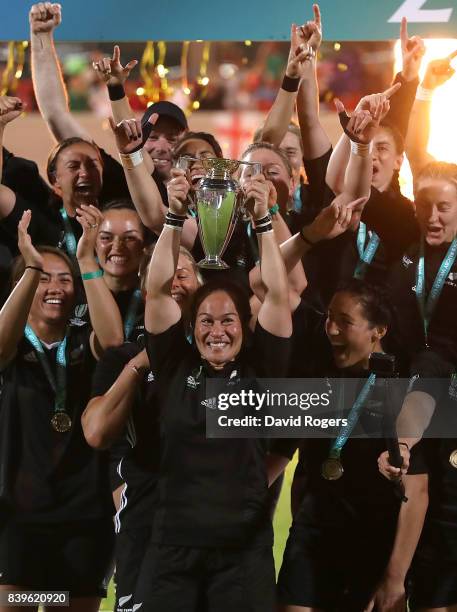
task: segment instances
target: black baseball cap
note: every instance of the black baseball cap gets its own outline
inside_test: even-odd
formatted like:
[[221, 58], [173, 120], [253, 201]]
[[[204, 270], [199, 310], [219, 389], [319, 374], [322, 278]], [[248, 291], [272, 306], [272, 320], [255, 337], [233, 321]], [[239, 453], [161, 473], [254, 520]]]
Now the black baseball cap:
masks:
[[183, 130], [188, 130], [188, 123], [185, 115], [181, 108], [180, 108], [174, 103], [167, 101], [159, 101], [148, 107], [143, 116], [141, 122], [142, 126], [145, 126], [152, 114], [156, 113], [160, 116], [166, 116], [177, 122]]

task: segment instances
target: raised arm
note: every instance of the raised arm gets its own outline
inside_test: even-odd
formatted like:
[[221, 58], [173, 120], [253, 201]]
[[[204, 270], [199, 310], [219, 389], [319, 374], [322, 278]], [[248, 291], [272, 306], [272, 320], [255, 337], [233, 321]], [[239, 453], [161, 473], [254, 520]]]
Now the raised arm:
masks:
[[275, 100], [268, 114], [261, 133], [261, 140], [279, 146], [285, 136], [295, 108], [295, 104], [297, 96], [297, 92], [302, 74], [304, 70], [304, 65], [310, 61], [314, 52], [307, 44], [302, 42], [302, 38], [300, 35], [300, 28], [294, 24], [291, 25], [291, 44], [284, 78]]
[[14, 288], [0, 312], [0, 369], [4, 368], [14, 357], [19, 342], [22, 338], [36, 290], [38, 286], [43, 268], [43, 258], [36, 250], [27, 231], [31, 218], [31, 211], [25, 211], [18, 226], [18, 247], [24, 259], [26, 268], [23, 275]]
[[181, 240], [182, 225], [187, 214], [187, 206], [186, 201], [189, 189], [189, 184], [183, 170], [173, 169], [171, 181], [167, 185], [169, 200], [169, 211], [168, 216], [170, 220], [165, 223], [156, 245], [148, 272], [146, 295], [145, 324], [146, 330], [153, 334], [159, 334], [165, 331], [181, 319], [181, 311], [178, 305], [171, 295], [172, 284], [177, 265]]
[[120, 48], [115, 44], [112, 57], [106, 57], [99, 61], [93, 63], [93, 67], [95, 71], [99, 76], [100, 80], [106, 84], [108, 91], [113, 116], [115, 123], [119, 123], [124, 119], [134, 118], [134, 114], [130, 107], [129, 100], [125, 93], [124, 87], [125, 83], [129, 76], [131, 71], [137, 64], [137, 60], [131, 60], [123, 67], [120, 60]]
[[406, 152], [414, 177], [417, 176], [420, 171], [428, 162], [433, 160], [433, 157], [427, 152], [427, 148], [430, 134], [430, 115], [433, 96], [435, 89], [446, 82], [454, 75], [455, 71], [451, 66], [451, 60], [457, 56], [457, 51], [455, 51], [443, 59], [433, 60], [428, 64], [424, 78], [417, 92], [411, 115], [409, 128], [406, 143]]
[[267, 182], [263, 175], [256, 175], [246, 180], [244, 187], [246, 197], [254, 202], [253, 218], [256, 226], [256, 231], [259, 247], [261, 278], [266, 290], [266, 294], [258, 315], [258, 320], [263, 329], [278, 337], [290, 337], [292, 330], [292, 326], [289, 302], [289, 291], [286, 270], [273, 230], [270, 216], [268, 212], [269, 193], [273, 187], [271, 183]]
[[103, 279], [100, 268], [95, 257], [95, 243], [99, 227], [103, 220], [103, 214], [94, 206], [81, 205], [77, 212], [77, 219], [83, 228], [83, 232], [77, 247], [77, 257], [86, 296], [93, 333], [91, 339], [91, 348], [97, 359], [103, 351], [110, 347], [119, 346], [124, 340], [122, 321], [119, 309], [113, 296]]
[[[110, 118], [110, 124], [115, 136], [131, 197], [144, 225], [157, 234], [161, 233], [167, 210], [163, 203], [159, 190], [144, 161], [145, 156], [140, 149], [145, 137], [139, 119], [122, 120], [117, 126]], [[187, 219], [184, 225], [181, 244], [187, 248], [192, 248], [197, 234], [197, 225], [194, 219]], [[153, 125], [159, 116], [154, 114], [149, 119], [149, 124]]]
[[312, 50], [310, 61], [305, 63], [301, 75], [302, 79], [300, 85], [297, 100], [297, 108], [303, 146], [303, 156], [305, 160], [313, 160], [323, 156], [332, 146], [319, 118], [319, 93], [317, 77], [317, 65], [318, 53], [322, 40], [322, 24], [319, 5], [313, 4], [314, 20], [307, 22], [300, 30], [302, 41], [310, 46]]
[[[3, 145], [4, 133], [7, 125], [21, 114], [23, 110], [23, 106], [22, 102], [19, 98], [6, 96], [0, 96], [0, 177], [2, 176], [3, 164]], [[4, 185], [0, 185], [0, 220], [8, 216], [13, 209], [16, 201], [16, 197], [13, 191]]]
[[401, 83], [401, 89], [391, 98], [389, 111], [385, 118], [386, 122], [396, 127], [405, 139], [407, 134], [410, 115], [419, 81], [418, 77], [422, 59], [425, 53], [425, 45], [422, 39], [418, 36], [409, 37], [406, 18], [403, 17], [400, 28], [400, 38], [402, 58], [402, 71], [396, 75], [394, 83]]
[[388, 112], [390, 107], [390, 98], [402, 86], [399, 82], [381, 93], [366, 96], [361, 99], [351, 117], [347, 115], [344, 106], [341, 101], [335, 98], [335, 104], [344, 132], [333, 152], [327, 170], [327, 182], [332, 191], [337, 194], [343, 191], [357, 198], [369, 194], [372, 177], [372, 160], [371, 156], [372, 146], [365, 146], [372, 142], [377, 128]]
[[54, 44], [53, 35], [54, 29], [61, 23], [61, 5], [47, 2], [33, 5], [29, 14], [31, 45], [31, 54], [32, 76], [35, 94], [40, 111], [54, 137], [58, 142], [71, 137], [80, 137], [91, 141], [90, 135], [82, 127], [70, 112], [68, 105], [67, 94]]
[[[305, 289], [307, 284], [306, 276], [301, 261], [297, 261], [295, 266], [286, 266], [288, 278], [290, 306], [293, 312], [299, 303], [299, 297]], [[291, 237], [291, 233], [281, 214], [277, 212], [271, 215], [273, 231], [277, 242], [280, 245], [285, 242]], [[260, 266], [256, 265], [251, 270], [249, 274], [250, 287], [253, 292], [262, 303], [265, 296], [265, 287], [261, 280], [261, 273]], [[277, 200], [276, 189], [270, 190], [269, 204], [270, 210]]]

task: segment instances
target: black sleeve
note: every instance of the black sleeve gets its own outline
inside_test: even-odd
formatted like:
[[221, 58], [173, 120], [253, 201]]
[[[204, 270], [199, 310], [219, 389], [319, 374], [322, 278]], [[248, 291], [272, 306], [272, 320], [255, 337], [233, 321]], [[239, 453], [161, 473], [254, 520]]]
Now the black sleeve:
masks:
[[429, 472], [426, 455], [424, 448], [427, 441], [421, 440], [411, 449], [410, 457], [410, 461], [408, 471], [408, 475], [414, 475], [427, 473]]
[[362, 219], [370, 229], [375, 231], [380, 237], [389, 257], [396, 258], [402, 255], [410, 245], [418, 241], [420, 237], [420, 232], [415, 215], [413, 205], [408, 199], [399, 194], [393, 194], [389, 192], [380, 192], [372, 187], [370, 197], [363, 210]]
[[116, 381], [127, 363], [141, 351], [140, 347], [135, 343], [126, 343], [121, 346], [108, 349], [104, 352], [100, 360], [98, 361], [92, 381], [91, 397], [98, 397], [104, 395]]
[[410, 371], [411, 377], [408, 392], [417, 391], [421, 391], [428, 394], [434, 398], [437, 403], [441, 400], [445, 398], [448, 392], [450, 378], [455, 370], [453, 364], [449, 362], [433, 351], [428, 349], [416, 354], [412, 360]]
[[309, 189], [309, 195], [313, 208], [319, 211], [330, 203], [334, 199], [335, 195], [328, 186], [326, 182], [326, 175], [329, 162], [333, 151], [331, 146], [328, 151], [318, 158], [310, 160], [303, 159], [304, 166], [306, 173]]
[[156, 335], [149, 333], [146, 329], [146, 348], [149, 359], [150, 367], [155, 377], [161, 377], [167, 374], [175, 371], [177, 366], [190, 351], [191, 347], [186, 338], [182, 318], [177, 323], [173, 325], [164, 332]]
[[126, 198], [130, 200], [130, 196], [122, 165], [102, 149], [99, 148], [103, 163], [103, 186], [99, 197], [102, 204], [113, 200]]
[[[125, 198], [130, 200], [131, 198], [122, 165], [110, 155], [100, 148], [100, 152], [103, 162], [103, 186], [100, 195], [100, 203], [106, 203], [113, 200]], [[152, 176], [156, 183], [163, 201], [166, 206], [168, 206], [168, 200], [166, 187], [155, 170]]]
[[45, 208], [48, 204], [51, 193], [51, 189], [39, 174], [38, 166], [33, 161], [16, 156], [9, 152], [7, 149], [3, 148], [3, 170], [1, 183], [10, 188], [10, 189], [41, 208]]
[[251, 363], [254, 367], [257, 376], [261, 378], [279, 378], [286, 377], [288, 372], [291, 348], [291, 338], [284, 338], [276, 336], [270, 333], [263, 328], [257, 320], [254, 335], [254, 343]]
[[300, 444], [300, 439], [291, 439], [284, 438], [280, 439], [276, 439], [272, 440], [269, 450], [269, 454], [276, 454], [289, 459], [290, 460], [293, 458], [295, 451], [299, 448]]
[[32, 216], [29, 228], [29, 233], [35, 245], [46, 245], [57, 246], [59, 242], [62, 231], [52, 217], [52, 212], [48, 209], [44, 210], [33, 202], [26, 200], [18, 193], [16, 193], [16, 200], [13, 208], [9, 215], [0, 221], [0, 228], [10, 249], [14, 253], [18, 253], [17, 244], [17, 227], [25, 210], [31, 209]]
[[417, 89], [419, 82], [418, 78], [411, 81], [406, 81], [403, 77], [401, 73], [397, 73], [394, 84], [401, 83], [401, 88], [394, 94], [390, 100], [390, 110], [385, 118], [385, 122], [395, 126], [405, 139], [407, 133], [410, 115], [415, 98]]

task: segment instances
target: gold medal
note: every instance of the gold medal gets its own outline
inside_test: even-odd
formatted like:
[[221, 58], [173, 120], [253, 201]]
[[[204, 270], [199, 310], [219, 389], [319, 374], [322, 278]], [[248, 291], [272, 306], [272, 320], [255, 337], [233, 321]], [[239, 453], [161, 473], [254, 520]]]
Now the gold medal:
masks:
[[343, 475], [344, 471], [341, 461], [337, 458], [328, 457], [322, 464], [321, 473], [324, 479], [332, 481], [340, 479]]
[[54, 414], [51, 420], [51, 424], [53, 428], [56, 432], [63, 433], [68, 432], [71, 428], [72, 422], [70, 416], [66, 412], [60, 411]]
[[457, 469], [457, 449], [453, 451], [452, 451], [450, 455], [449, 460], [450, 463], [453, 468]]

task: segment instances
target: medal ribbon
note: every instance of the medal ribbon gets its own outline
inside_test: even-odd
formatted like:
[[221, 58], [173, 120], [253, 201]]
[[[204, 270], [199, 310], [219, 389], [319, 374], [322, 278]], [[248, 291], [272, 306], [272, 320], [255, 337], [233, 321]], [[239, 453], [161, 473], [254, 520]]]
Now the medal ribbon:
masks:
[[299, 184], [294, 191], [293, 198], [293, 207], [295, 212], [300, 213], [302, 209], [301, 192], [301, 187]]
[[61, 412], [65, 412], [66, 398], [66, 356], [67, 336], [60, 342], [57, 349], [56, 360], [57, 370], [55, 378], [42, 344], [30, 326], [26, 325], [24, 332], [26, 338], [31, 344], [35, 351], [49, 383], [55, 394], [55, 413]]
[[66, 247], [68, 254], [72, 257], [76, 257], [77, 246], [77, 242], [69, 220], [67, 212], [63, 206], [59, 211], [63, 221], [65, 233], [64, 234], [64, 239], [63, 241]]
[[425, 299], [425, 257], [424, 240], [422, 237], [421, 241], [419, 259], [416, 271], [416, 295], [423, 322], [425, 339], [427, 343], [428, 329], [433, 313], [444, 286], [445, 281], [457, 257], [457, 238], [454, 238], [442, 262], [427, 299]]
[[129, 304], [126, 316], [124, 322], [124, 336], [126, 340], [130, 337], [135, 325], [138, 309], [142, 299], [141, 289], [136, 289], [132, 295]]
[[360, 221], [357, 238], [357, 247], [359, 255], [359, 260], [354, 271], [353, 278], [362, 279], [365, 277], [367, 267], [372, 261], [379, 246], [380, 240], [379, 236], [374, 232], [372, 232], [367, 246], [365, 249], [365, 244], [367, 232], [367, 228], [365, 223], [361, 222]]
[[[347, 418], [347, 424], [341, 430], [337, 437], [332, 444], [329, 454], [329, 458], [333, 458], [338, 459], [344, 446], [349, 438], [360, 416], [361, 411], [366, 400], [376, 380], [376, 374], [371, 373], [355, 401]], [[343, 396], [339, 399], [344, 399], [344, 394]]]

